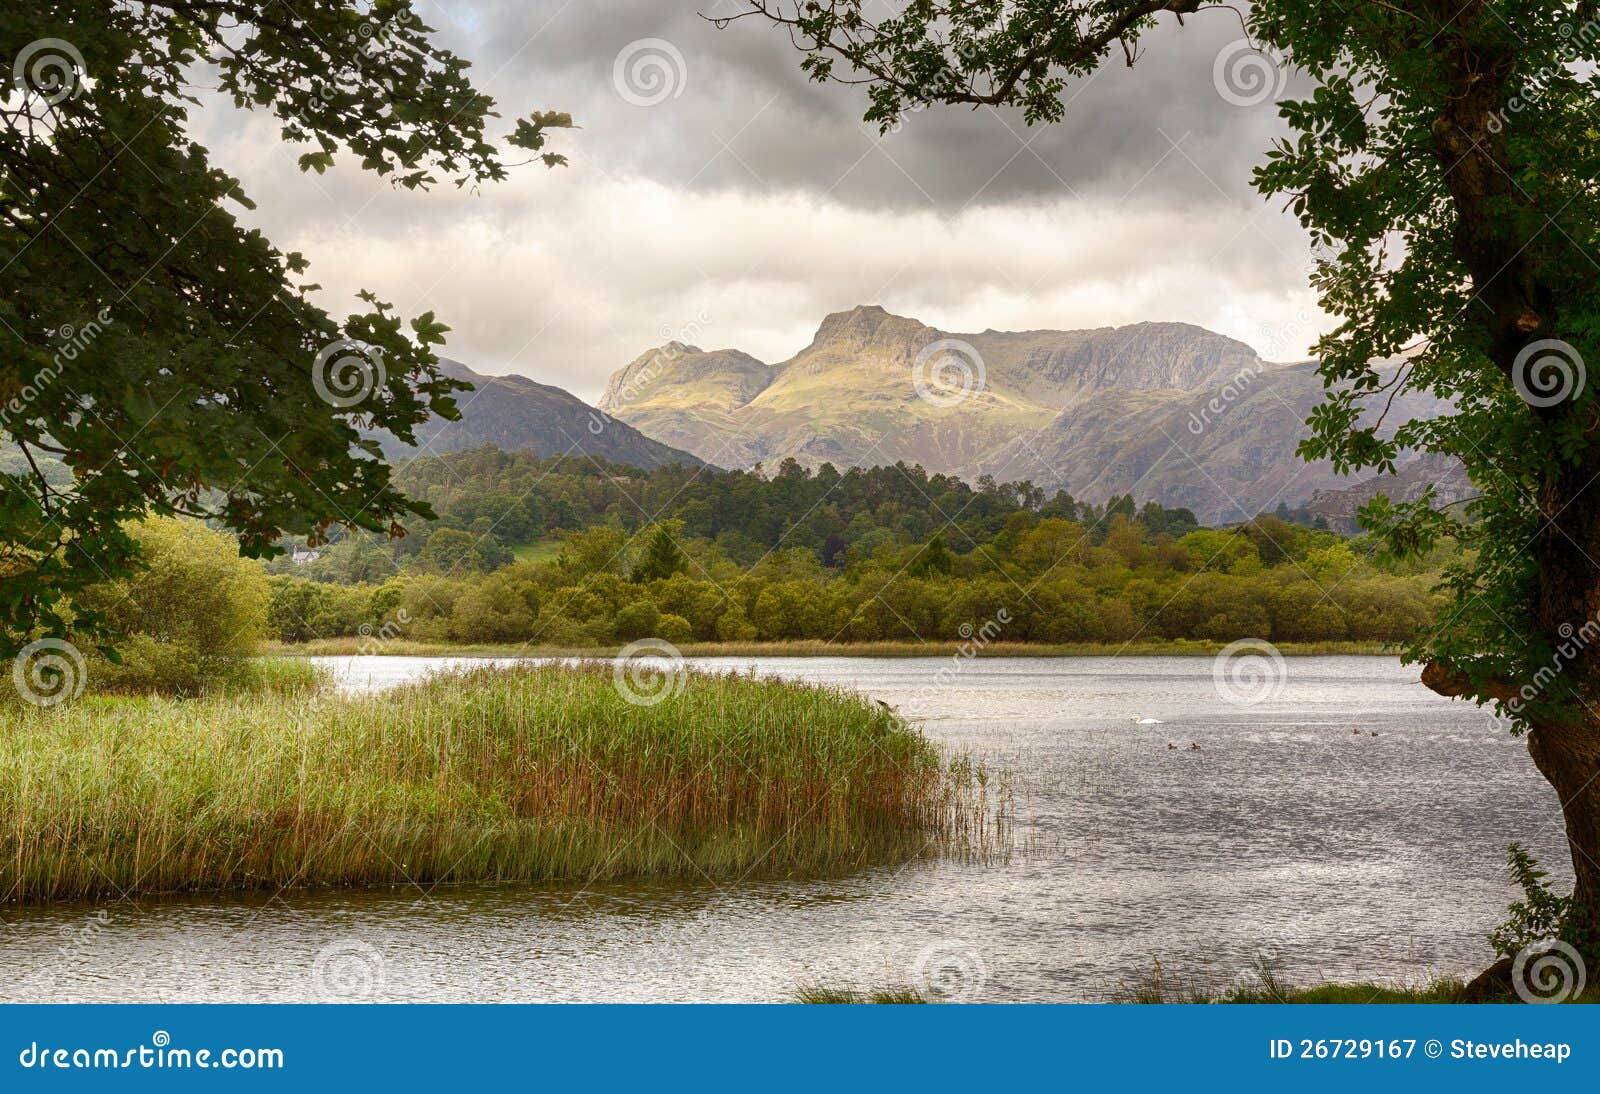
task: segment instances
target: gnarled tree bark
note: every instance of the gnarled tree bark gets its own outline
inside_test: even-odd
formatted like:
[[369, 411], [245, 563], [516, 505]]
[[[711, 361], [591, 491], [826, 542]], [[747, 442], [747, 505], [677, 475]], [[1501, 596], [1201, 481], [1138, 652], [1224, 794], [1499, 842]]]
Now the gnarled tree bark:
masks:
[[[1451, 92], [1432, 128], [1433, 150], [1458, 215], [1453, 246], [1471, 275], [1475, 314], [1486, 332], [1490, 359], [1507, 377], [1513, 376], [1519, 356], [1535, 341], [1562, 338], [1557, 287], [1543, 280], [1556, 265], [1522, 232], [1552, 211], [1540, 211], [1517, 183], [1505, 146], [1503, 117], [1514, 94], [1515, 55], [1503, 36], [1473, 33], [1475, 20], [1498, 18], [1482, 0], [1440, 2], [1429, 5], [1438, 23], [1448, 29], [1430, 40]], [[1569, 932], [1593, 960], [1600, 960], [1600, 644], [1593, 650], [1584, 644], [1559, 667], [1578, 704], [1569, 717], [1533, 720], [1527, 743], [1535, 764], [1556, 791], [1564, 819], [1576, 880]], [[1538, 508], [1541, 528], [1530, 548], [1538, 564], [1538, 582], [1531, 614], [1534, 628], [1551, 648], [1559, 647], [1600, 615], [1600, 499], [1600, 441], [1589, 420], [1587, 451], [1571, 462], [1550, 470], [1529, 504]], [[1426, 667], [1422, 682], [1441, 694], [1508, 701], [1517, 698], [1525, 681], [1473, 681], [1437, 662]], [[1554, 429], [1572, 413], [1589, 413], [1568, 400], [1527, 410]], [[1521, 205], [1528, 217], [1507, 218], [1506, 207]]]

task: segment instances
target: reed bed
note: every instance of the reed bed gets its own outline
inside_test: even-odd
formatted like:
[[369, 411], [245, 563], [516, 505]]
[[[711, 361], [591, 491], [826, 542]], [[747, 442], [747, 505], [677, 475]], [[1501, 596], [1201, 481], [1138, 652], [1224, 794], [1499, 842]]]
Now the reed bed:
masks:
[[836, 1004], [849, 1005], [872, 1004], [904, 1005], [923, 1004], [929, 1002], [918, 989], [909, 986], [895, 985], [878, 988], [859, 989], [854, 987], [822, 984], [802, 984], [794, 992], [794, 1002], [806, 1004]]
[[174, 892], [468, 881], [589, 881], [634, 877], [733, 878], [848, 870], [959, 844], [969, 851], [1002, 838], [1007, 798], [978, 764], [944, 761], [935, 746], [892, 714], [846, 691], [747, 676], [691, 674], [682, 688], [654, 706], [631, 705], [620, 696], [608, 667], [541, 665], [509, 670], [478, 669], [366, 698], [295, 688], [193, 699], [97, 697], [45, 710], [15, 705], [0, 708], [0, 900], [26, 902]]

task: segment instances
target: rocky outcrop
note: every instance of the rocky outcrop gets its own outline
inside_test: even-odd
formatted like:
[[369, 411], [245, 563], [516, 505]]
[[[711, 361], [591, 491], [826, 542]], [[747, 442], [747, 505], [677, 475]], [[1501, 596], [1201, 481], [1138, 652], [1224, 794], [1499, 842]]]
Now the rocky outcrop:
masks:
[[1393, 503], [1417, 501], [1430, 486], [1434, 488], [1435, 505], [1448, 505], [1466, 500], [1476, 493], [1463, 465], [1452, 457], [1439, 454], [1426, 454], [1398, 467], [1395, 474], [1376, 476], [1343, 489], [1318, 490], [1306, 505], [1307, 509], [1326, 520], [1330, 528], [1348, 533], [1359, 531], [1357, 516], [1359, 510], [1379, 494], [1386, 495]]

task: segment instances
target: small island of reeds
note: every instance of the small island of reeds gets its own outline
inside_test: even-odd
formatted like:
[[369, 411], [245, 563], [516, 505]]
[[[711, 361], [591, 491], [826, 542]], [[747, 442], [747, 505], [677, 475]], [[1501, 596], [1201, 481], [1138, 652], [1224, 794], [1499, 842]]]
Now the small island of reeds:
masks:
[[344, 696], [322, 687], [286, 686], [181, 699], [153, 696], [94, 696], [52, 708], [0, 705], [0, 898], [15, 903], [160, 893], [447, 882], [604, 880], [628, 877], [734, 878], [834, 872], [916, 856], [952, 842], [982, 842], [1002, 797], [981, 768], [960, 757], [952, 761], [895, 715], [852, 692], [743, 675], [694, 673], [653, 706], [628, 702], [607, 667], [543, 665], [445, 676], [377, 695]]

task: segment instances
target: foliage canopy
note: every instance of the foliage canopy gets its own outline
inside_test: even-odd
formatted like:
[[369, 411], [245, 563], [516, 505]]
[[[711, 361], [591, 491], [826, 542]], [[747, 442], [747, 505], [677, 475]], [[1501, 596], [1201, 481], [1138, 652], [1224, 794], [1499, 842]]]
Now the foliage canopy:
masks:
[[[434, 352], [448, 328], [429, 312], [406, 322], [369, 294], [368, 310], [337, 320], [309, 301], [306, 259], [280, 250], [236, 218], [251, 200], [188, 133], [192, 114], [213, 87], [236, 107], [272, 116], [289, 142], [306, 146], [301, 170], [323, 172], [343, 153], [400, 187], [473, 186], [506, 178], [508, 163], [490, 136], [495, 104], [468, 81], [466, 61], [434, 45], [409, 0], [347, 0], [292, 5], [245, 0], [50, 0], [0, 11], [0, 56], [13, 76], [0, 105], [0, 333], [10, 347], [0, 364], [0, 437], [22, 447], [29, 469], [0, 476], [0, 656], [39, 634], [110, 632], [108, 620], [66, 608], [72, 592], [134, 567], [138, 549], [122, 524], [149, 512], [209, 517], [236, 534], [248, 555], [268, 555], [285, 532], [317, 537], [336, 524], [394, 533], [424, 509], [396, 489], [373, 434], [386, 432], [407, 442], [427, 415], [455, 416], [451, 392], [463, 386], [439, 373]], [[565, 114], [537, 113], [516, 121], [502, 143], [558, 164], [561, 156], [543, 151], [549, 129], [572, 124]], [[38, 464], [47, 455], [68, 466], [71, 480], [51, 482]]]

